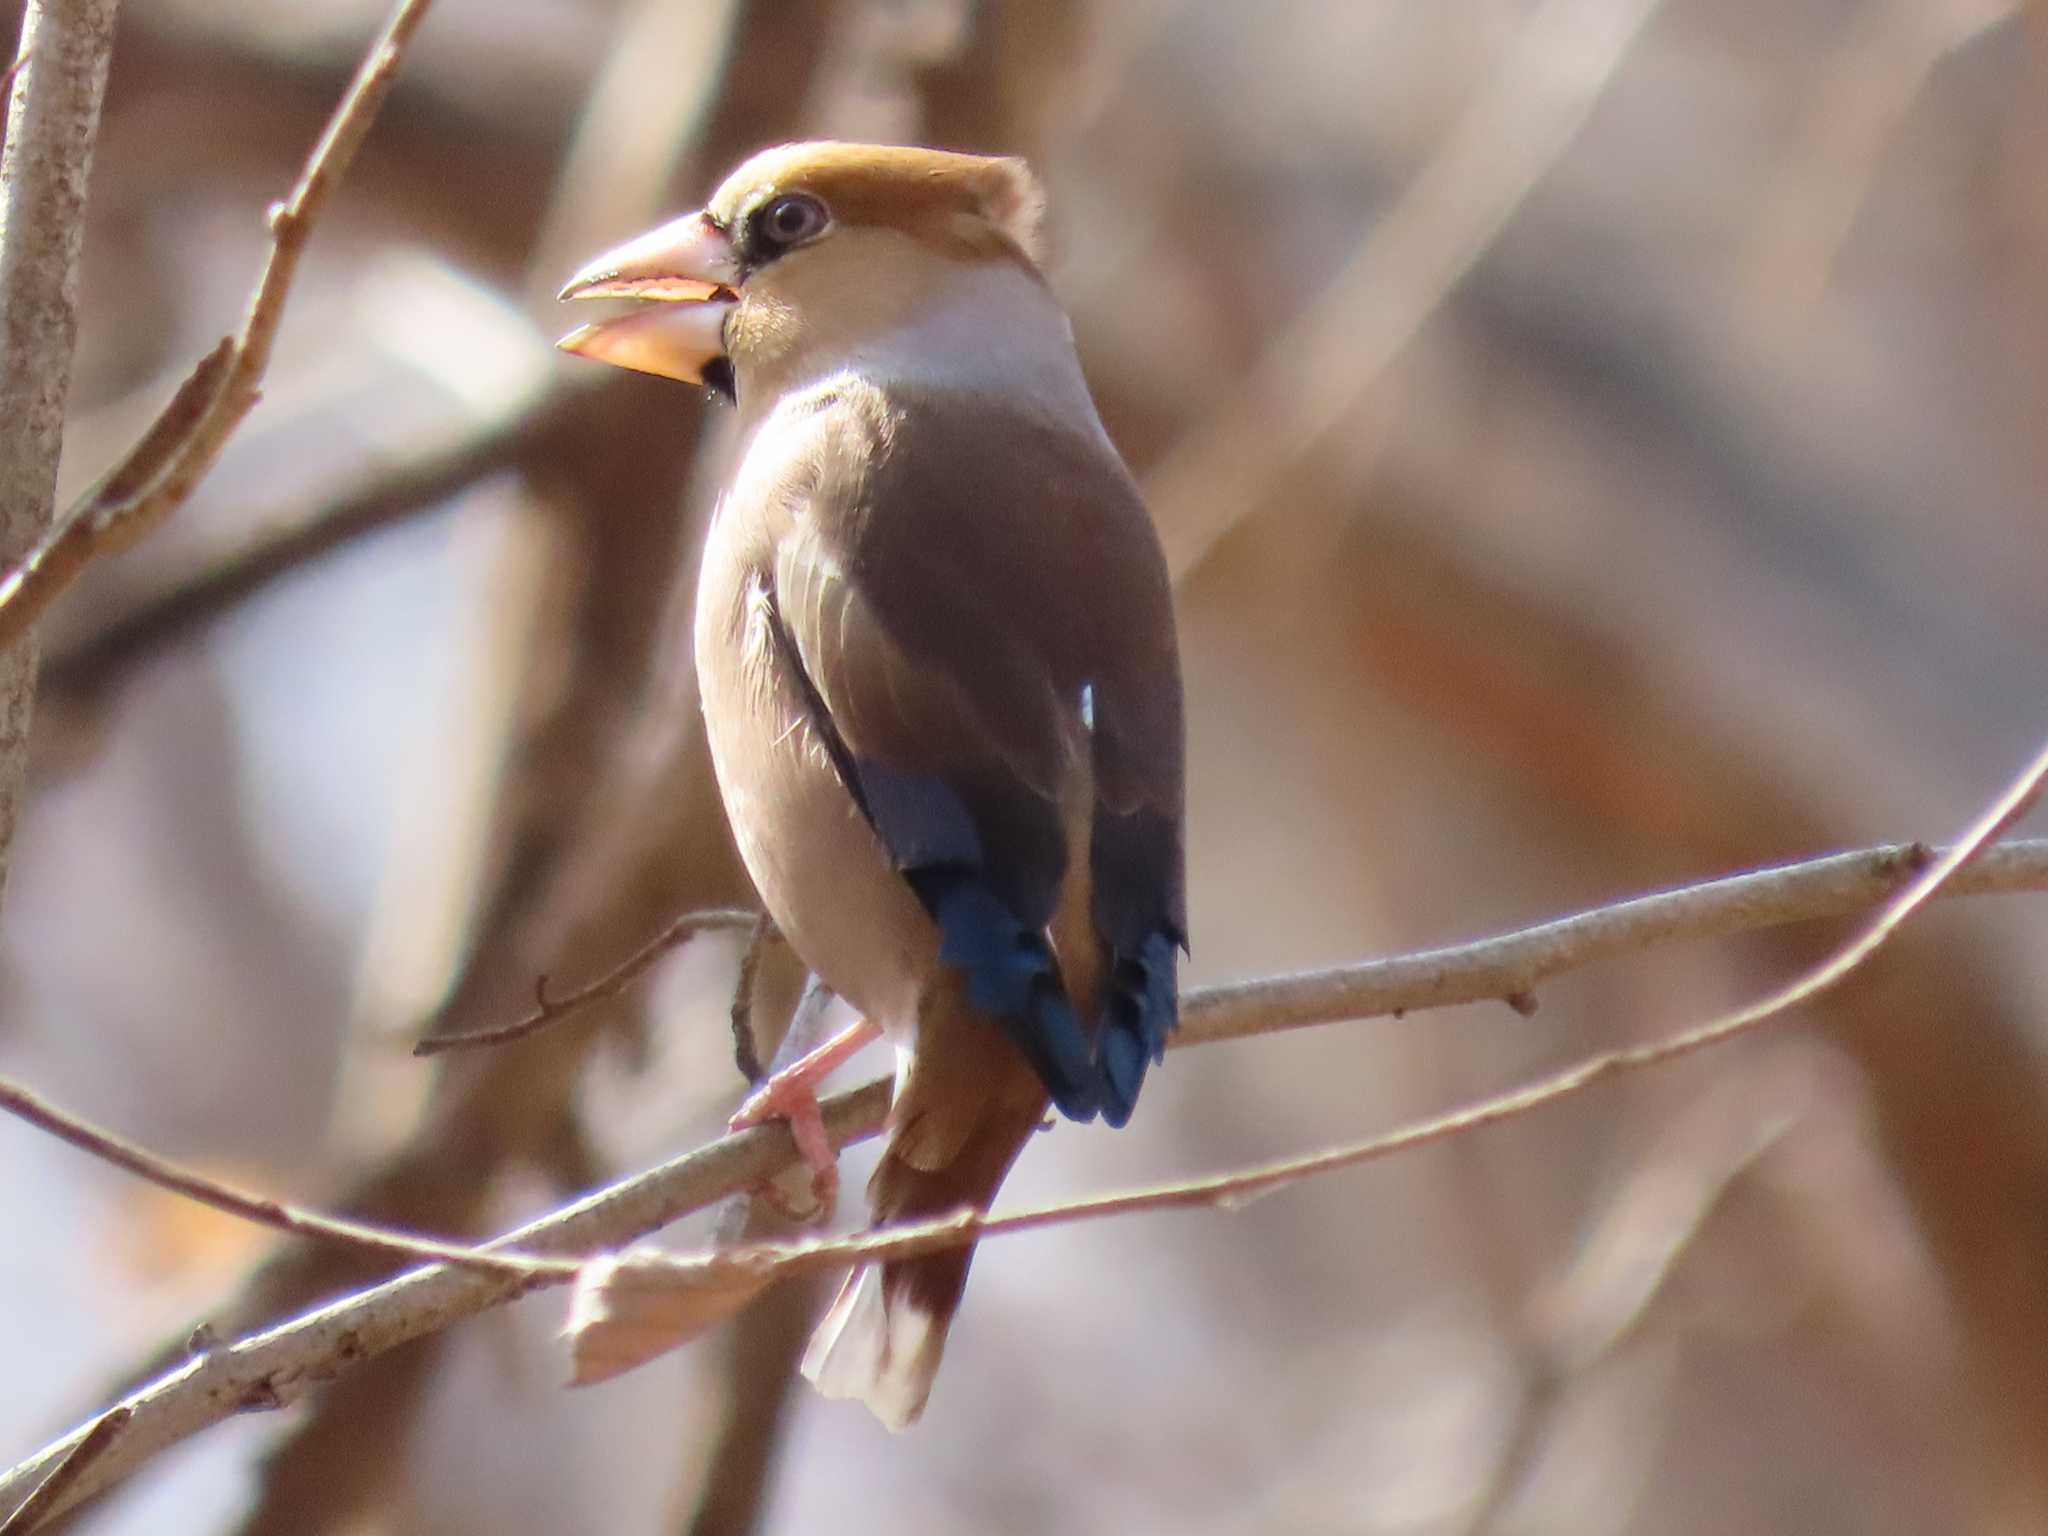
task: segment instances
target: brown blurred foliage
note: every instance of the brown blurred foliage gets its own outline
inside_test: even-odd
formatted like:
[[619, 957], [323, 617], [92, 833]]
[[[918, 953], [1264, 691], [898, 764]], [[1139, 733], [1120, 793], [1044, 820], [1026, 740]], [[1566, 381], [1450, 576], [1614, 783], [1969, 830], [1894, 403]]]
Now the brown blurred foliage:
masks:
[[[906, 139], [1032, 156], [1054, 193], [1056, 269], [1105, 416], [1179, 549], [1192, 737], [1192, 902], [1198, 980], [1426, 945], [1701, 874], [1957, 825], [2042, 731], [2048, 658], [2048, 22], [1999, 0], [1293, 0], [1268, 6], [1153, 0], [439, 0], [391, 102], [308, 255], [264, 403], [174, 525], [89, 576], [49, 623], [34, 791], [8, 898], [0, 1063], [157, 1147], [402, 1226], [478, 1234], [708, 1133], [739, 1093], [724, 1022], [738, 948], [703, 938], [632, 995], [535, 1041], [427, 1067], [404, 1054], [410, 1030], [493, 1023], [606, 966], [687, 906], [747, 900], [697, 735], [685, 609], [723, 440], [690, 392], [554, 359], [552, 288], [586, 254], [693, 202], [746, 150], [797, 135]], [[1937, 913], [1792, 1033], [1227, 1216], [1155, 1217], [1005, 1242], [983, 1255], [928, 1422], [904, 1440], [789, 1389], [809, 1303], [788, 1291], [689, 1353], [592, 1393], [562, 1394], [544, 1298], [345, 1375], [307, 1412], [193, 1446], [78, 1522], [96, 1530], [461, 1531], [2048, 1531], [2048, 1183], [2038, 902]], [[95, 173], [66, 486], [100, 472], [240, 307], [280, 196], [382, 13], [382, 0], [129, 0]], [[1372, 1130], [1701, 1015], [1815, 955], [1832, 934], [1793, 930], [1595, 972], [1547, 991], [1534, 1021], [1479, 1008], [1175, 1055], [1130, 1132], [1044, 1137], [1011, 1185], [1017, 1199], [1217, 1166]], [[233, 1240], [2, 1126], [4, 1428], [21, 1451], [98, 1400], [199, 1313], [226, 1337], [369, 1279], [359, 1258]], [[1419, 237], [1402, 287], [1345, 289], [1375, 238], [1472, 219], [1488, 173], [1583, 107], [1465, 261]], [[1398, 347], [1346, 346], [1373, 302], [1412, 322]], [[756, 984], [756, 1025], [785, 1018], [800, 977], [771, 968]], [[1225, 479], [1176, 474], [1222, 444]]]

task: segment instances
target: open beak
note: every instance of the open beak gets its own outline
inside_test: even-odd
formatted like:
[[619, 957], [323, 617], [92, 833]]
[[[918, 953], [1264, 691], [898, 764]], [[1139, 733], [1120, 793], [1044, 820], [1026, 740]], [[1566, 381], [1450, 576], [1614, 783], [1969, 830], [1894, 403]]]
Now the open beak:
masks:
[[557, 296], [562, 300], [613, 298], [638, 300], [643, 305], [619, 317], [580, 327], [557, 342], [559, 349], [614, 365], [692, 383], [705, 383], [707, 370], [724, 357], [723, 322], [738, 297], [739, 265], [729, 237], [704, 213], [689, 214], [598, 256], [575, 274]]

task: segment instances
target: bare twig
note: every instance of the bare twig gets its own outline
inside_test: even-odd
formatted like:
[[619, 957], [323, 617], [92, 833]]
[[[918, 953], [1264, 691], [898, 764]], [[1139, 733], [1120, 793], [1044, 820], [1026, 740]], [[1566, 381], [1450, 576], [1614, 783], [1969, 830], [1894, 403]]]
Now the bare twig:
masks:
[[777, 933], [771, 919], [763, 912], [758, 918], [749, 937], [735, 981], [730, 1017], [736, 1065], [748, 1083], [758, 1083], [764, 1074], [753, 1029], [754, 993], [762, 962]]
[[[629, 1179], [486, 1246], [521, 1254], [519, 1274], [485, 1273], [439, 1265], [414, 1272], [207, 1355], [126, 1398], [135, 1424], [53, 1502], [53, 1514], [124, 1476], [152, 1454], [243, 1408], [281, 1406], [315, 1380], [539, 1286], [559, 1283], [569, 1265], [531, 1257], [612, 1248], [736, 1190], [750, 1187], [797, 1160], [787, 1128], [776, 1124], [733, 1134], [650, 1173]], [[2048, 773], [2047, 747], [1956, 844], [1923, 866], [1860, 936], [1821, 965], [1756, 1004], [1645, 1046], [1607, 1052], [1532, 1084], [1403, 1129], [1338, 1148], [1224, 1175], [995, 1217], [971, 1214], [853, 1237], [723, 1251], [691, 1258], [634, 1257], [635, 1270], [655, 1265], [681, 1285], [724, 1287], [821, 1265], [910, 1256], [988, 1236], [1148, 1210], [1232, 1205], [1287, 1184], [1517, 1118], [1580, 1093], [1602, 1079], [1686, 1057], [1755, 1030], [1842, 980], [1971, 863], [2032, 802]], [[828, 1136], [836, 1147], [878, 1130], [887, 1114], [891, 1085], [882, 1079], [821, 1104]], [[0, 1502], [38, 1484], [88, 1431], [80, 1430], [0, 1477]]]
[[299, 1235], [338, 1241], [415, 1261], [456, 1263], [498, 1271], [525, 1272], [513, 1261], [459, 1244], [445, 1243], [314, 1212], [247, 1192], [174, 1164], [53, 1105], [13, 1081], [0, 1076], [0, 1111], [17, 1117], [99, 1159], [189, 1199], [256, 1224]]
[[26, 1536], [57, 1510], [57, 1503], [69, 1488], [113, 1443], [126, 1428], [132, 1417], [132, 1411], [124, 1405], [119, 1405], [102, 1414], [74, 1444], [24, 1502], [0, 1522], [0, 1536]]
[[[1571, 970], [1680, 939], [1720, 937], [1763, 927], [1851, 914], [1900, 891], [1949, 854], [1918, 843], [1880, 846], [1762, 870], [1619, 902], [1483, 941], [1352, 965], [1198, 989], [1187, 994], [1177, 1044], [1195, 1044], [1337, 1020], [1401, 1014], [1414, 1009], [1521, 997], [1525, 1008], [1539, 983]], [[2048, 840], [2015, 840], [1988, 850], [1940, 888], [1950, 896], [2020, 890], [2048, 890]]]
[[[0, 643], [27, 629], [44, 613], [51, 598], [70, 584], [96, 556], [111, 552], [145, 529], [138, 519], [110, 525], [97, 533], [90, 519], [81, 519], [76, 505], [43, 536], [25, 558], [0, 576]], [[119, 505], [144, 492], [174, 459], [191, 434], [199, 429], [214, 404], [235, 358], [232, 338], [225, 338], [184, 378], [138, 442], [77, 506]]]
[[[0, 142], [0, 562], [13, 563], [34, 547], [50, 525], [77, 326], [77, 289], [87, 187], [112, 45], [116, 0], [29, 0], [23, 10], [17, 56], [9, 71], [4, 144]], [[35, 652], [25, 629], [5, 636], [0, 653], [0, 880], [4, 880], [23, 783], [34, 690]]]
[[666, 953], [700, 932], [754, 930], [764, 921], [759, 913], [743, 909], [720, 908], [686, 914], [596, 981], [561, 998], [549, 997], [547, 976], [537, 978], [535, 1011], [512, 1023], [478, 1031], [431, 1036], [415, 1042], [412, 1054], [423, 1058], [465, 1048], [499, 1044], [519, 1039], [570, 1016], [597, 1000], [613, 996], [650, 968]]
[[49, 604], [98, 555], [125, 546], [151, 529], [189, 496], [258, 399], [287, 297], [311, 229], [352, 160], [395, 80], [403, 49], [420, 24], [431, 0], [401, 0], [310, 155], [288, 199], [270, 210], [271, 248], [239, 332], [201, 363], [118, 471], [68, 510], [0, 580], [0, 646], [26, 633]]

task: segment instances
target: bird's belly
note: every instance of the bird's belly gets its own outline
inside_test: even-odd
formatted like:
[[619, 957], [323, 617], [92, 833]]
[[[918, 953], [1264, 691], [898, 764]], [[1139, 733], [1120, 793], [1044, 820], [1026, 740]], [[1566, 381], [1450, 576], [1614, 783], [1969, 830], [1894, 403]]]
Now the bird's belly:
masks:
[[710, 750], [739, 851], [770, 915], [801, 958], [827, 985], [900, 1042], [911, 1036], [924, 983], [936, 961], [938, 933], [907, 885], [891, 867], [874, 833], [844, 785], [812, 723], [800, 685], [772, 644], [758, 644], [750, 635], [708, 634], [699, 628], [698, 663]]

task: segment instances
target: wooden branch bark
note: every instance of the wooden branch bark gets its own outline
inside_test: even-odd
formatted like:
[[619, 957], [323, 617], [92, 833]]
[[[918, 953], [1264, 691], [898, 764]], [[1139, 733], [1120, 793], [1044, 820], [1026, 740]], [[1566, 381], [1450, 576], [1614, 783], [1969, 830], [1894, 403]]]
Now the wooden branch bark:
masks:
[[[78, 263], [82, 247], [86, 193], [112, 45], [116, 0], [27, 0], [9, 96], [4, 147], [0, 147], [0, 566], [13, 566], [37, 544], [50, 524], [77, 324]], [[0, 653], [0, 888], [4, 884], [25, 776], [36, 656], [33, 638], [23, 633]]]

